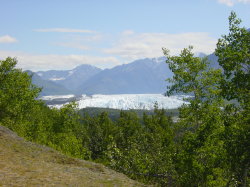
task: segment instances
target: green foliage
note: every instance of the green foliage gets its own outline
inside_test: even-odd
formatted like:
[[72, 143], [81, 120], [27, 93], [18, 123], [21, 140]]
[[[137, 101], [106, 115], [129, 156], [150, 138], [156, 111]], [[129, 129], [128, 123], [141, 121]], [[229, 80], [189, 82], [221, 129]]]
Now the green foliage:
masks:
[[19, 69], [16, 69], [17, 59], [8, 58], [5, 60], [1, 60], [0, 63], [0, 123], [15, 131], [20, 135], [30, 140], [38, 142], [47, 145], [49, 145], [67, 154], [74, 156], [83, 158], [86, 157], [88, 158], [90, 154], [87, 149], [82, 146], [82, 141], [78, 138], [80, 126], [79, 116], [76, 111], [76, 106], [74, 103], [66, 106], [59, 110], [55, 109], [49, 109], [43, 102], [36, 99], [41, 89], [32, 84], [31, 80], [31, 76]]
[[183, 93], [193, 95], [187, 99], [190, 104], [182, 106], [180, 110], [180, 119], [177, 125], [180, 129], [185, 129], [182, 134], [177, 140], [179, 144], [178, 149], [178, 153], [176, 156], [175, 165], [178, 176], [178, 182], [181, 186], [204, 185], [208, 185], [213, 183], [219, 179], [220, 177], [223, 182], [226, 179], [220, 176], [225, 174], [221, 173], [218, 174], [218, 171], [222, 171], [224, 151], [223, 144], [220, 139], [221, 134], [223, 131], [223, 120], [221, 107], [223, 106], [223, 99], [220, 95], [221, 91], [220, 86], [223, 77], [221, 70], [211, 69], [210, 70], [207, 58], [202, 58], [194, 57], [194, 55], [191, 51], [193, 47], [189, 47], [181, 52], [180, 56], [170, 56], [167, 50], [164, 50], [164, 53], [167, 57], [167, 63], [169, 64], [169, 68], [174, 72], [173, 78], [168, 80], [173, 84], [169, 87], [168, 94], [179, 93]]
[[[84, 108], [79, 110], [79, 113], [81, 116], [85, 116], [83, 115], [87, 114], [91, 117], [93, 117], [97, 116], [103, 112], [107, 112], [110, 119], [114, 121], [116, 121], [118, 120], [120, 116], [121, 110], [117, 109], [106, 108], [88, 107], [89, 108]], [[123, 112], [134, 112], [139, 118], [141, 122], [142, 120], [142, 119], [144, 115], [145, 114], [149, 115], [153, 115], [154, 114], [154, 110], [140, 110], [131, 109], [129, 110], [123, 110]], [[166, 109], [165, 112], [167, 116], [178, 117], [179, 113], [178, 109]]]
[[141, 124], [138, 116], [134, 113], [121, 111], [120, 117], [117, 122], [119, 133], [113, 137], [107, 149], [106, 154], [109, 159], [109, 165], [113, 168], [126, 174], [136, 179], [139, 179], [145, 182], [148, 181], [155, 182], [166, 185], [172, 179], [171, 172], [173, 171], [172, 156], [174, 154], [173, 139], [173, 123], [170, 117], [166, 116], [165, 111], [156, 108], [153, 115], [145, 115]]
[[[216, 52], [220, 64], [224, 71], [209, 68], [209, 63], [205, 57], [201, 59], [193, 56], [192, 47], [183, 50], [179, 56], [170, 56], [168, 50], [164, 49], [164, 53], [167, 57], [167, 62], [170, 68], [174, 73], [174, 78], [167, 80], [173, 84], [169, 88], [167, 94], [180, 93], [192, 94], [192, 97], [187, 99], [191, 104], [183, 105], [180, 109], [180, 119], [177, 124], [179, 131], [177, 138], [177, 152], [175, 166], [178, 179], [175, 183], [184, 186], [246, 186], [249, 175], [249, 138], [249, 126], [250, 122], [249, 113], [249, 81], [250, 33], [245, 29], [239, 27], [240, 21], [233, 11], [229, 18], [229, 26], [230, 34], [221, 38], [218, 42]], [[239, 102], [237, 105], [232, 102], [227, 102], [235, 98]]]
[[221, 85], [223, 97], [229, 100], [235, 99], [239, 102], [238, 105], [233, 104], [225, 107], [225, 114], [224, 118], [226, 119], [225, 124], [225, 145], [228, 155], [227, 162], [230, 168], [231, 180], [240, 185], [245, 186], [247, 185], [247, 178], [249, 178], [250, 158], [250, 146], [249, 142], [250, 136], [250, 86], [250, 33], [244, 28], [240, 27], [241, 20], [237, 18], [236, 13], [232, 12], [229, 18], [229, 34], [224, 36], [217, 42], [216, 54], [218, 57], [218, 61], [224, 70], [225, 78]]
[[19, 69], [14, 68], [18, 60], [10, 58], [6, 58], [5, 60], [0, 60], [0, 123], [4, 124], [13, 130], [18, 131], [20, 135], [25, 135], [26, 126], [20, 124], [29, 124], [29, 121], [32, 117], [32, 112], [37, 104], [38, 103], [35, 99], [38, 95], [40, 89], [35, 86], [31, 82], [30, 76], [26, 73], [23, 72]]
[[250, 88], [250, 32], [245, 29], [240, 27], [241, 20], [237, 18], [236, 13], [232, 12], [229, 18], [229, 34], [224, 36], [218, 41], [217, 46], [215, 53], [218, 57], [218, 62], [223, 67], [224, 73], [226, 77], [222, 85], [223, 91], [223, 96], [229, 100], [236, 99], [240, 102], [247, 104], [250, 100], [249, 92]]

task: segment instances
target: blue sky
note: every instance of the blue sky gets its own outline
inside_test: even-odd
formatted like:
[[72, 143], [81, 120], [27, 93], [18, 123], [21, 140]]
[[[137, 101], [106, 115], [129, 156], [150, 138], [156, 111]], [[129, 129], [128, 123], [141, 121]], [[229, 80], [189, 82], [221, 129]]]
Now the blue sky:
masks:
[[172, 54], [178, 54], [180, 50], [189, 45], [193, 45], [195, 53], [202, 52], [208, 54], [213, 53], [217, 40], [223, 34], [228, 34], [228, 16], [232, 10], [236, 12], [238, 17], [242, 19], [242, 25], [250, 29], [250, 0], [162, 0], [60, 0], [0, 0], [0, 59], [10, 56], [18, 58], [18, 67], [35, 71], [39, 70], [58, 69], [71, 69], [80, 64], [90, 64], [102, 68], [108, 68], [142, 58], [150, 58], [163, 56], [161, 48], [164, 47], [169, 48]]

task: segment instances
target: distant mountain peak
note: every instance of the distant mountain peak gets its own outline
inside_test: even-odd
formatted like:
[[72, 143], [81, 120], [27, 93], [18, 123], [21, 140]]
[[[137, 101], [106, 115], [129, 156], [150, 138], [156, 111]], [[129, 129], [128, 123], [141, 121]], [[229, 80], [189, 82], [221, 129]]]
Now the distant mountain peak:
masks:
[[88, 64], [82, 64], [77, 66], [72, 70], [78, 70], [83, 68], [90, 69], [101, 69], [99, 68], [98, 68], [95, 66]]
[[152, 61], [158, 63], [162, 63], [160, 62], [166, 61], [166, 57], [165, 56], [161, 56], [163, 57], [152, 58]]
[[198, 52], [194, 54], [195, 57], [199, 57], [202, 58], [207, 56], [208, 55], [202, 52]]

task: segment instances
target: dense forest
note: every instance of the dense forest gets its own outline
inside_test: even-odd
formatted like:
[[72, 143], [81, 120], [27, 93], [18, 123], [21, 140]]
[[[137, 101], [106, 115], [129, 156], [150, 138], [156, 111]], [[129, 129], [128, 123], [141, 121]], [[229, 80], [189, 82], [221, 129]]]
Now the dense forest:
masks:
[[172, 78], [167, 80], [172, 84], [168, 87], [167, 95], [179, 93], [191, 94], [193, 96], [187, 99], [189, 103], [179, 108], [179, 118], [176, 123], [163, 109], [159, 109], [156, 104], [154, 112], [149, 114], [144, 113], [141, 118], [134, 111], [120, 111], [120, 116], [113, 121], [105, 111], [97, 115], [89, 115], [83, 112], [79, 112], [75, 103], [67, 105], [60, 109], [49, 108], [40, 100], [36, 99], [41, 89], [32, 84], [30, 75], [15, 67], [18, 60], [10, 57], [0, 61], [0, 125], [4, 125], [29, 140], [49, 146], [71, 156], [101, 163], [142, 182], [157, 184], [163, 186], [248, 186], [250, 182], [249, 170], [250, 166], [250, 78], [249, 70], [250, 66], [250, 33], [244, 28], [240, 27], [240, 20], [233, 11], [229, 17], [229, 34], [223, 36], [218, 41], [215, 53], [218, 59], [221, 69], [210, 68], [208, 58], [193, 57], [192, 46], [182, 50], [180, 56], [171, 56], [166, 48], [162, 50], [167, 58], [167, 63], [174, 74]]

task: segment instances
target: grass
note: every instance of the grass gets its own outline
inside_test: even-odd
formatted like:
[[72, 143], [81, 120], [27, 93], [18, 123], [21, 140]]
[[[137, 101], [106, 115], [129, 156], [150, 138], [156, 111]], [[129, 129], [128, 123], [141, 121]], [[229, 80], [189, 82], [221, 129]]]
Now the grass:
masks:
[[62, 154], [50, 148], [26, 141], [5, 127], [0, 126], [0, 186], [85, 186], [92, 187], [99, 186], [103, 187], [108, 186], [146, 186], [133, 180], [122, 174], [107, 168], [103, 165], [69, 157]]

